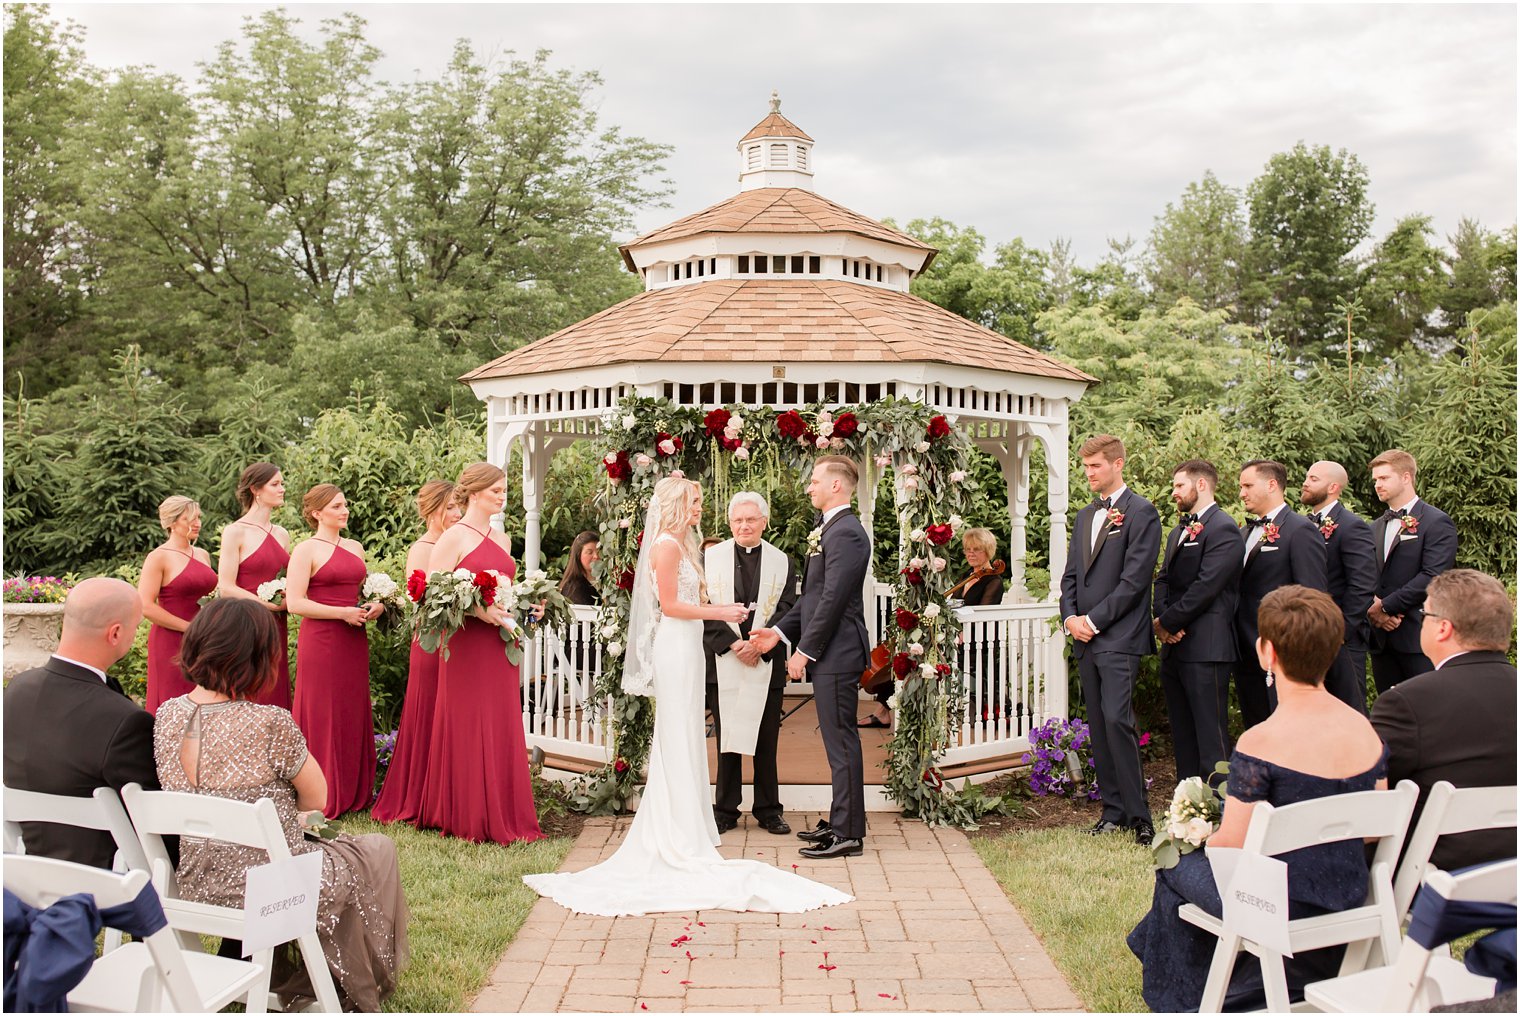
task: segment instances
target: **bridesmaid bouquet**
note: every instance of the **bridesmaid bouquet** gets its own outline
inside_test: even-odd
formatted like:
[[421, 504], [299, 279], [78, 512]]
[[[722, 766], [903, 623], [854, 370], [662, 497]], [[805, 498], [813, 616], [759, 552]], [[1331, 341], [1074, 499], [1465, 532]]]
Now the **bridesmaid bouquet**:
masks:
[[[448, 658], [447, 642], [462, 627], [475, 609], [496, 605], [500, 596], [504, 596], [503, 605], [510, 609], [513, 602], [510, 597], [511, 580], [495, 570], [472, 572], [466, 568], [450, 571], [435, 571], [419, 579], [416, 571], [408, 580], [408, 594], [417, 603], [416, 616], [417, 637], [422, 650], [431, 653], [443, 650], [444, 660]], [[499, 629], [508, 658], [513, 664], [520, 664], [522, 657], [515, 621], [510, 620]]]
[[[575, 617], [570, 603], [543, 571], [534, 569], [509, 585], [502, 603], [515, 614], [525, 615], [524, 624], [530, 633], [538, 626], [564, 629], [574, 624]], [[541, 617], [528, 612], [528, 608], [543, 606]]]
[[286, 578], [282, 575], [260, 584], [255, 591], [259, 600], [275, 604], [281, 603], [285, 595], [286, 587]]
[[[1223, 782], [1219, 787], [1211, 786], [1199, 777], [1191, 777], [1178, 783], [1164, 821], [1162, 833], [1153, 841], [1152, 848], [1155, 869], [1170, 868], [1177, 865], [1182, 855], [1200, 848], [1220, 825], [1225, 791]], [[1228, 762], [1220, 762], [1215, 771], [1228, 774]]]

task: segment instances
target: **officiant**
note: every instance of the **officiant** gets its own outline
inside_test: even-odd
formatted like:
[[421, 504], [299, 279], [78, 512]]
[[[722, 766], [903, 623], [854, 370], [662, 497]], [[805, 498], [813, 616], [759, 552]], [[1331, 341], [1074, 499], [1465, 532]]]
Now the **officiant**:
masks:
[[740, 623], [704, 622], [704, 642], [707, 653], [707, 695], [719, 748], [714, 815], [720, 834], [738, 826], [742, 788], [742, 756], [752, 756], [754, 776], [752, 814], [760, 826], [774, 835], [790, 834], [780, 801], [776, 754], [786, 673], [787, 645], [781, 644], [762, 656], [747, 640], [752, 626], [767, 627], [785, 615], [797, 598], [797, 576], [792, 562], [783, 552], [762, 538], [769, 521], [769, 505], [761, 494], [745, 491], [734, 495], [727, 511], [732, 538], [706, 549], [704, 561], [709, 598], [713, 604], [735, 603], [754, 604], [756, 608]]

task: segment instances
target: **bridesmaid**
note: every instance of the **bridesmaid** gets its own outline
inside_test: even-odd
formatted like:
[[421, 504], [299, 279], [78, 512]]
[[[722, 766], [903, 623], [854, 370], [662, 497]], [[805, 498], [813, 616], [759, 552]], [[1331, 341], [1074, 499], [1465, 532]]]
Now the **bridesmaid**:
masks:
[[[509, 620], [501, 607], [480, 608], [448, 642], [448, 655], [439, 662], [438, 690], [419, 824], [466, 840], [504, 844], [542, 839], [533, 798], [522, 716], [518, 669], [509, 662], [497, 628]], [[502, 509], [506, 488], [505, 474], [496, 466], [481, 461], [464, 469], [455, 485], [454, 499], [465, 511], [460, 522], [442, 534], [429, 558], [429, 572], [464, 568], [477, 573], [491, 568], [512, 577], [516, 569], [504, 534], [490, 530], [490, 517]]]
[[[260, 462], [249, 465], [239, 477], [236, 493], [244, 514], [224, 529], [218, 563], [218, 595], [222, 597], [242, 597], [258, 600], [257, 591], [260, 585], [277, 577], [286, 569], [289, 561], [290, 535], [283, 527], [272, 523], [272, 513], [285, 502], [285, 487], [281, 470], [271, 463]], [[252, 701], [289, 710], [292, 704], [288, 650], [288, 618], [285, 603], [274, 604], [260, 600], [274, 615], [282, 636], [276, 679], [257, 692]]]
[[145, 618], [151, 622], [147, 652], [147, 712], [155, 715], [160, 703], [190, 692], [195, 687], [183, 674], [177, 659], [183, 632], [200, 609], [200, 600], [217, 588], [217, 574], [211, 569], [209, 553], [193, 546], [201, 528], [201, 511], [198, 502], [176, 494], [164, 500], [159, 507], [160, 524], [169, 535], [165, 543], [148, 554], [143, 566], [138, 588]]
[[289, 612], [302, 618], [297, 640], [296, 688], [292, 713], [313, 757], [326, 777], [329, 789], [323, 813], [328, 819], [370, 806], [376, 766], [373, 713], [369, 681], [369, 650], [365, 624], [385, 609], [378, 601], [358, 605], [360, 591], [367, 573], [363, 548], [357, 541], [339, 537], [350, 516], [344, 495], [335, 485], [323, 483], [312, 487], [303, 498], [302, 515], [316, 534], [295, 547], [288, 566], [286, 603]]
[[[392, 757], [380, 795], [372, 811], [372, 818], [382, 822], [416, 822], [419, 817], [437, 694], [438, 655], [424, 652], [415, 638], [411, 646], [409, 675], [401, 720]], [[426, 526], [425, 535], [410, 546], [406, 557], [405, 574], [408, 579], [415, 572], [427, 573], [430, 554], [444, 531], [461, 519], [461, 510], [452, 497], [455, 485], [449, 481], [433, 480], [421, 487], [416, 499], [418, 512]]]

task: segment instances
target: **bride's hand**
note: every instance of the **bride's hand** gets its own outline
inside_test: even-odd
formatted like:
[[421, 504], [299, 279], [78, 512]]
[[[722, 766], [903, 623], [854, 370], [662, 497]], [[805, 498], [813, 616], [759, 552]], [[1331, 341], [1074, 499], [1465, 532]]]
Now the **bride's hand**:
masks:
[[746, 604], [734, 604], [716, 605], [717, 615], [714, 619], [725, 622], [740, 623], [749, 615], [750, 611]]

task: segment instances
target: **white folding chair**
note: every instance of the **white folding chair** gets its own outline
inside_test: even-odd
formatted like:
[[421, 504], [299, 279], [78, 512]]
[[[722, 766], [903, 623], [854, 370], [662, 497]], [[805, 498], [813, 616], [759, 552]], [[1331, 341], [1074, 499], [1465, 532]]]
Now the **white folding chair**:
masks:
[[[96, 787], [92, 797], [77, 797], [49, 794], [3, 787], [4, 849], [6, 853], [25, 854], [25, 849], [20, 822], [45, 822], [109, 832], [117, 847], [112, 870], [121, 873], [134, 870], [149, 871], [149, 864], [116, 791], [109, 787]], [[121, 945], [122, 933], [115, 929], [105, 929], [104, 950], [110, 952]]]
[[[292, 857], [273, 802], [265, 798], [253, 804], [204, 795], [161, 791], [146, 791], [134, 783], [123, 788], [123, 799], [141, 845], [150, 862], [154, 884], [160, 895], [169, 924], [177, 931], [242, 940], [244, 936], [244, 910], [194, 902], [180, 898], [174, 871], [161, 837], [166, 835], [210, 839], [266, 850], [271, 863]], [[315, 992], [319, 1011], [341, 1013], [341, 1004], [318, 937], [314, 931], [295, 939]], [[264, 969], [257, 990], [250, 998], [248, 1012], [268, 1012], [273, 948], [258, 951], [253, 958]]]
[[[1350, 840], [1376, 839], [1377, 844], [1369, 875], [1365, 905], [1345, 911], [1289, 921], [1289, 935], [1294, 953], [1344, 944], [1381, 943], [1386, 957], [1394, 954], [1400, 937], [1391, 876], [1418, 796], [1418, 787], [1407, 779], [1391, 790], [1341, 794], [1276, 808], [1265, 802], [1255, 805], [1243, 845], [1243, 851], [1274, 857], [1306, 847]], [[1179, 907], [1179, 918], [1218, 937], [1199, 1011], [1221, 1013], [1235, 961], [1243, 949], [1259, 958], [1269, 1012], [1288, 1012], [1290, 1003], [1282, 955], [1259, 943], [1234, 934], [1224, 935], [1223, 921], [1191, 903]], [[1341, 974], [1355, 973], [1366, 964], [1367, 950], [1348, 947]]]
[[[247, 1000], [258, 981], [267, 979], [267, 971], [256, 963], [192, 952], [184, 952], [171, 928], [166, 927], [139, 942], [129, 943], [97, 959], [81, 983], [67, 994], [70, 1012], [214, 1012], [239, 999]], [[5, 858], [4, 886], [31, 907], [46, 908], [65, 896], [81, 893], [92, 895], [100, 908], [133, 902], [149, 881], [148, 872], [137, 870], [123, 874], [55, 859], [15, 855]]]
[[1431, 787], [1419, 820], [1408, 838], [1408, 846], [1395, 878], [1394, 893], [1401, 921], [1406, 918], [1418, 890], [1430, 870], [1430, 857], [1440, 837], [1486, 829], [1516, 828], [1517, 786], [1456, 789], [1449, 781], [1442, 780]]
[[[1431, 922], [1414, 921], [1392, 965], [1313, 983], [1305, 987], [1305, 1000], [1322, 1012], [1366, 1012], [1425, 1013], [1436, 1005], [1448, 1005], [1493, 997], [1496, 981], [1469, 972], [1462, 963], [1436, 951], [1446, 942], [1424, 935], [1415, 927], [1423, 923], [1427, 930]], [[1436, 896], [1417, 905], [1435, 921], [1450, 902], [1487, 902], [1516, 904], [1516, 860], [1506, 860], [1455, 875], [1435, 869], [1423, 883]]]

